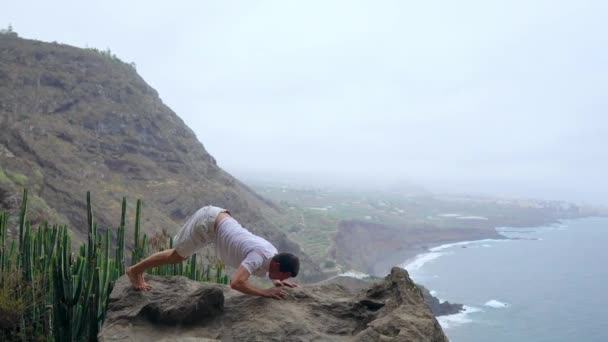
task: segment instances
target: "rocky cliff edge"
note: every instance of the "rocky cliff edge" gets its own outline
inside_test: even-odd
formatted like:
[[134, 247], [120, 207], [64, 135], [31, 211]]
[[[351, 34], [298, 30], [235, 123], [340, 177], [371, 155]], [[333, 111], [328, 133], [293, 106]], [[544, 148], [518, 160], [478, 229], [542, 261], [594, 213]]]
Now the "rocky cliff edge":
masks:
[[120, 278], [112, 292], [106, 319], [99, 337], [102, 341], [343, 341], [448, 341], [437, 321], [424, 301], [422, 292], [413, 282], [405, 270], [395, 267], [384, 279], [356, 293], [338, 284], [306, 285], [293, 289], [287, 289], [289, 296], [283, 300], [260, 298], [243, 295], [224, 285], [195, 282], [183, 277], [165, 277], [147, 276], [147, 280], [154, 288], [149, 292], [138, 292], [132, 289], [125, 277]]

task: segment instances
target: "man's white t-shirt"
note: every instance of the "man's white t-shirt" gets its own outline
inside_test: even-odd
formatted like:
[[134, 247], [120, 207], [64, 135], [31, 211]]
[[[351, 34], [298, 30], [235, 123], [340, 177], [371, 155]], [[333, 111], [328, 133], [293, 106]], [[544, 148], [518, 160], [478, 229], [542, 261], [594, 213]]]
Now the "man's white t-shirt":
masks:
[[234, 219], [230, 217], [221, 221], [217, 228], [217, 232], [215, 244], [218, 257], [227, 265], [237, 268], [242, 265], [248, 271], [250, 275], [255, 275], [259, 277], [265, 277], [268, 271], [271, 258], [278, 253], [277, 249], [268, 241], [260, 237], [253, 234], [243, 227]]

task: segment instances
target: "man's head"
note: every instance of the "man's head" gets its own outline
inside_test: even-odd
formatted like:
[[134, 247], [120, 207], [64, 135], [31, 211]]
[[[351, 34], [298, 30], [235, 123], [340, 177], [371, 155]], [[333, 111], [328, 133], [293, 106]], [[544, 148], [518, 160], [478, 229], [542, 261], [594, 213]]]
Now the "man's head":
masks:
[[274, 279], [283, 280], [292, 277], [296, 277], [299, 271], [299, 261], [298, 257], [290, 253], [279, 253], [274, 256], [271, 260], [269, 270], [269, 278]]

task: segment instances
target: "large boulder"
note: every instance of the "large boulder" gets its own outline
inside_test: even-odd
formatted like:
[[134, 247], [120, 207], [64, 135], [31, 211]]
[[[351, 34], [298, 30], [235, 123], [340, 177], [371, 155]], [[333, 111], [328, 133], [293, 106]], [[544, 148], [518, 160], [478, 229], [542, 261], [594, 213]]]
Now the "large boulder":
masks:
[[124, 276], [117, 282], [111, 295], [106, 320], [98, 338], [103, 341], [245, 341], [448, 341], [442, 329], [424, 301], [422, 292], [412, 281], [405, 270], [395, 267], [386, 278], [354, 294], [348, 289], [338, 284], [307, 285], [287, 290], [289, 294], [283, 301], [242, 295], [226, 286], [192, 281], [183, 277], [168, 277], [146, 276], [153, 289], [148, 292], [139, 292], [132, 289]]

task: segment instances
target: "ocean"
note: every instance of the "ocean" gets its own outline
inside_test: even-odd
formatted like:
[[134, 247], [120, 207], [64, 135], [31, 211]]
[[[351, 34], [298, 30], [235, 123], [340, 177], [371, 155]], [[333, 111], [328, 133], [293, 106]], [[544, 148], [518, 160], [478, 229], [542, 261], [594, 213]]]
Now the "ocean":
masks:
[[451, 342], [481, 342], [532, 341], [537, 342], [608, 341], [608, 218], [588, 218], [575, 220], [565, 220], [560, 224], [536, 228], [499, 228], [499, 232], [508, 238], [504, 240], [483, 240], [450, 244], [437, 247], [406, 262], [402, 265], [416, 282], [425, 285], [438, 299], [465, 304], [466, 312], [437, 318]]

